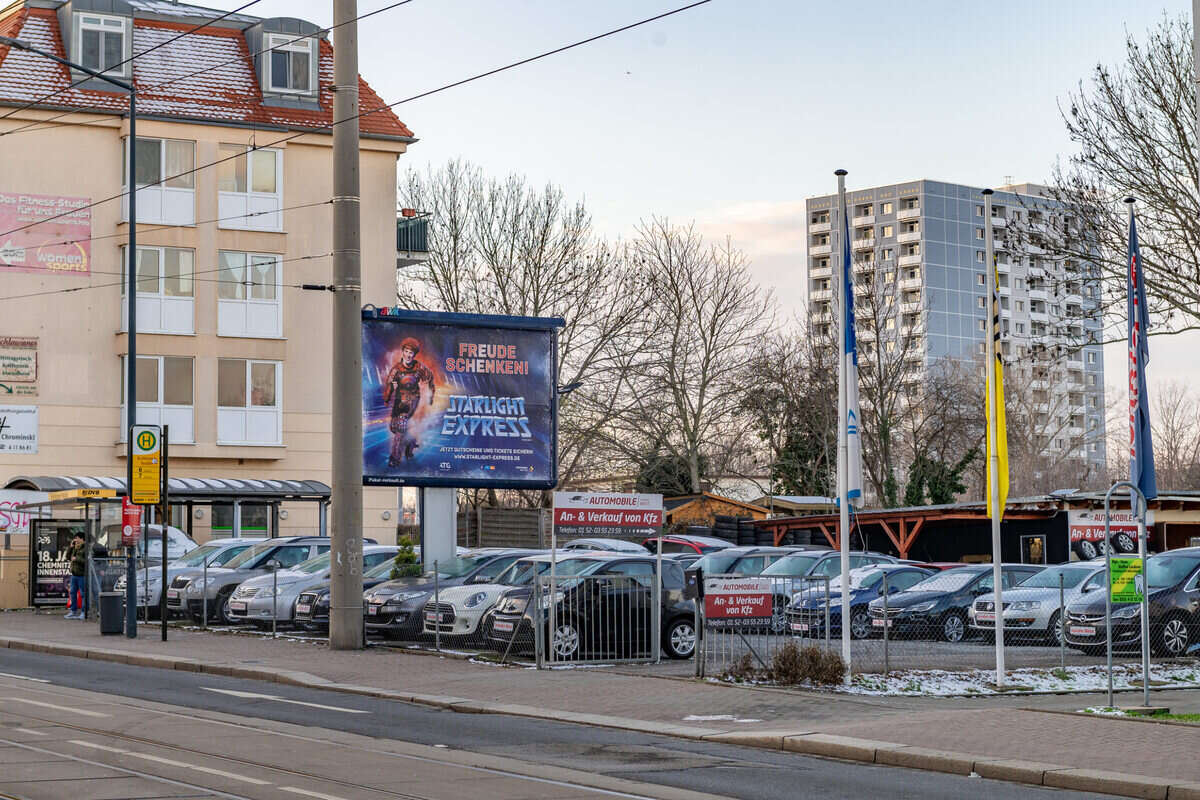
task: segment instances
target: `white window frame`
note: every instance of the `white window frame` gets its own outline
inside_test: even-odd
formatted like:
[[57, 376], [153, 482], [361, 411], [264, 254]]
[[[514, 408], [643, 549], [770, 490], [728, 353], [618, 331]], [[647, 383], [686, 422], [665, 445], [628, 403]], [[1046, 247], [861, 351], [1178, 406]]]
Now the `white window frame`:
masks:
[[[195, 251], [188, 248], [178, 248], [138, 245], [139, 253], [155, 251], [158, 255], [158, 290], [154, 292], [141, 291], [140, 284], [137, 293], [137, 312], [138, 332], [172, 335], [194, 335], [195, 281]], [[166, 295], [163, 290], [165, 278], [164, 272], [166, 251], [175, 251], [188, 254], [191, 260], [192, 295]], [[128, 283], [128, 251], [126, 246], [121, 247], [122, 281], [121, 288], [122, 298], [126, 295]], [[128, 303], [121, 302], [121, 331], [128, 331]]]
[[[138, 424], [155, 425], [169, 425], [171, 441], [178, 444], [194, 444], [195, 372], [195, 358], [190, 356], [139, 355], [138, 360], [153, 360], [158, 362], [157, 371], [158, 375], [157, 402], [137, 402], [136, 417]], [[190, 405], [164, 403], [165, 389], [165, 358], [173, 358], [190, 361], [192, 373], [192, 401]], [[126, 356], [120, 356], [120, 362], [122, 375], [121, 382], [122, 390], [120, 438], [122, 442], [128, 438], [124, 422], [127, 418], [127, 405], [130, 395], [127, 384], [128, 372], [126, 365]]]
[[[132, 20], [126, 17], [87, 11], [85, 12], [75, 12], [74, 19], [73, 45], [76, 63], [83, 64], [83, 33], [84, 29], [110, 33], [117, 27], [108, 23], [119, 23], [122, 41], [120, 66], [104, 70], [99, 69], [99, 65], [95, 66], [95, 71], [116, 77], [128, 77], [130, 64], [121, 62], [127, 62], [130, 49], [130, 30]], [[99, 22], [92, 22], [88, 19], [95, 19]]]
[[[291, 34], [265, 33], [265, 44], [268, 49], [262, 60], [263, 68], [263, 92], [296, 95], [315, 95], [315, 85], [318, 81], [318, 68], [319, 50], [316, 37], [299, 37]], [[274, 86], [272, 80], [272, 55], [276, 52], [305, 52], [309, 55], [308, 87], [301, 89]]]
[[[246, 179], [244, 192], [230, 191], [218, 189], [218, 227], [222, 229], [282, 232], [282, 204], [284, 192], [283, 161], [283, 150], [276, 148], [256, 148], [245, 146], [241, 157], [244, 158]], [[253, 170], [256, 159], [251, 154], [275, 153], [275, 193], [253, 191], [254, 181]], [[243, 147], [237, 143], [221, 142], [223, 146]]]
[[[188, 185], [170, 185], [168, 180], [167, 159], [167, 143], [182, 143], [192, 146], [192, 170], [196, 167], [195, 152], [195, 142], [191, 140], [137, 136], [138, 140], [145, 142], [157, 141], [160, 145], [159, 168], [160, 182], [156, 184], [139, 184], [137, 190], [137, 209], [138, 223], [186, 226], [195, 226], [195, 178], [193, 172], [183, 177]], [[122, 166], [122, 221], [128, 222], [129, 136], [123, 139], [124, 156]]]
[[[282, 362], [256, 359], [236, 359], [218, 359], [217, 414], [217, 444], [228, 446], [282, 446], [283, 391]], [[220, 361], [241, 361], [245, 366], [245, 405], [240, 407], [234, 406], [222, 406], [220, 399]], [[252, 372], [254, 365], [265, 365], [274, 366], [274, 404], [270, 406], [253, 406]], [[269, 431], [268, 436], [251, 437], [246, 434], [254, 424]]]
[[[242, 258], [243, 291], [245, 296], [241, 298], [221, 298], [221, 290], [226, 284], [218, 283], [218, 316], [217, 335], [241, 338], [283, 338], [282, 281], [282, 257], [278, 254], [225, 250], [219, 250], [218, 255], [218, 281], [228, 281], [224, 269], [227, 256], [238, 256]], [[250, 296], [254, 287], [264, 285], [254, 283], [248, 268], [257, 260], [274, 262], [274, 299], [255, 298]]]

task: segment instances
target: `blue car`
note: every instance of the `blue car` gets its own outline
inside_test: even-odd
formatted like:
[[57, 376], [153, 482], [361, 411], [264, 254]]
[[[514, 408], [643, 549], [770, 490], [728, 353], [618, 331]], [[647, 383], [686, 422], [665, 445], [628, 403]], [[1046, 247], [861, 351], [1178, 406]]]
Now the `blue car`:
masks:
[[[849, 596], [851, 637], [855, 639], [865, 639], [871, 635], [872, 629], [868, 604], [883, 593], [884, 576], [887, 575], [888, 594], [894, 594], [907, 589], [934, 574], [933, 570], [905, 564], [890, 564], [859, 567], [850, 571], [850, 589]], [[824, 588], [808, 587], [796, 594], [786, 610], [788, 626], [793, 635], [808, 637], [824, 637], [826, 603]], [[840, 635], [844, 600], [839, 580], [830, 581], [829, 616], [830, 635]]]

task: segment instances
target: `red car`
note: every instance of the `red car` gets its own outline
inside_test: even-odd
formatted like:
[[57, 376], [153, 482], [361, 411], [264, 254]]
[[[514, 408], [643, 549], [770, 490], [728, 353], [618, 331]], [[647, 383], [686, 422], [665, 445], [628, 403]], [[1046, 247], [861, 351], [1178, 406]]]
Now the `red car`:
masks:
[[668, 535], [660, 537], [652, 537], [644, 540], [643, 545], [652, 552], [657, 552], [660, 542], [663, 554], [678, 553], [696, 553], [701, 555], [733, 546], [733, 542], [714, 537], [686, 535]]

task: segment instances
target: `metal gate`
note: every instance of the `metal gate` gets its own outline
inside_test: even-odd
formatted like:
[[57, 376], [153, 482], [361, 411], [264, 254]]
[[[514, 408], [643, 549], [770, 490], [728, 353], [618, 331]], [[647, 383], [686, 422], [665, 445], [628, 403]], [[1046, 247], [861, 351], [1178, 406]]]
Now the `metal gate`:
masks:
[[532, 622], [538, 668], [572, 664], [597, 664], [658, 662], [661, 652], [661, 580], [657, 574], [641, 575], [591, 575], [564, 577], [553, 580], [544, 574], [536, 577], [525, 617]]

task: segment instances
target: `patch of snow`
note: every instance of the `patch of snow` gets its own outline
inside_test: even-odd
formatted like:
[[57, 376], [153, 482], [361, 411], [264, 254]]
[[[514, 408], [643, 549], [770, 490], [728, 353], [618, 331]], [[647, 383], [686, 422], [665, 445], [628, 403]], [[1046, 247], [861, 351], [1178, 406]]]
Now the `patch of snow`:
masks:
[[689, 722], [698, 721], [726, 721], [738, 723], [754, 723], [761, 722], [761, 719], [745, 718], [739, 718], [733, 715], [723, 714], [717, 715], [689, 715], [683, 718], [683, 721]]

